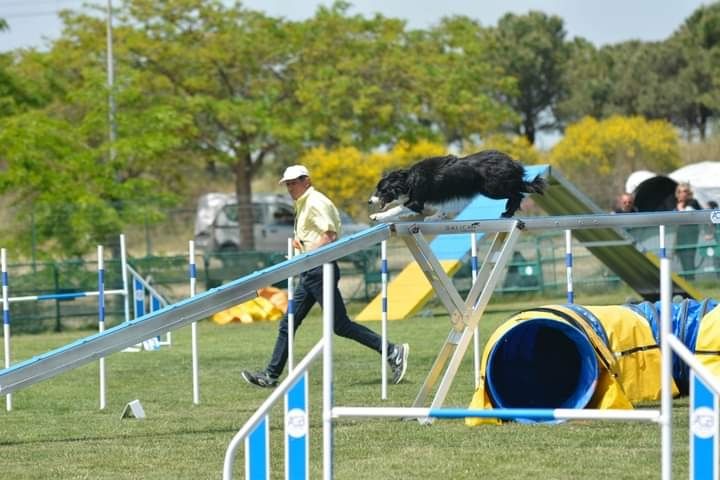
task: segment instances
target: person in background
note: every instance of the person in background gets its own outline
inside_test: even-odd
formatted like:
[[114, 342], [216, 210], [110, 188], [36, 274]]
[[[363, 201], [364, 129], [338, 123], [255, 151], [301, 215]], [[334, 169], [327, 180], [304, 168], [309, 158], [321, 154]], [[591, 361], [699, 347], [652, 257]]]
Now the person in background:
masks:
[[612, 213], [633, 213], [638, 211], [634, 203], [634, 196], [630, 193], [625, 192], [619, 196], [616, 202], [616, 207]]
[[[293, 165], [286, 169], [279, 183], [284, 184], [295, 204], [295, 224], [293, 246], [302, 253], [310, 251], [336, 241], [341, 234], [341, 224], [339, 212], [331, 200], [313, 187], [308, 170], [304, 165]], [[340, 274], [337, 262], [332, 262], [334, 271], [334, 332], [338, 335], [351, 339], [380, 353], [382, 348], [382, 340], [380, 336], [365, 326], [352, 321], [348, 316], [338, 285]], [[271, 358], [265, 370], [256, 372], [242, 371], [242, 377], [248, 383], [261, 387], [275, 387], [287, 361], [288, 355], [288, 318], [287, 313], [279, 324], [278, 333]], [[297, 330], [315, 302], [323, 306], [323, 270], [322, 265], [301, 274], [298, 284], [294, 292], [294, 330]], [[388, 361], [392, 371], [392, 381], [396, 384], [400, 382], [406, 373], [409, 349], [409, 344], [393, 344], [388, 342]]]
[[[677, 229], [675, 246], [675, 250], [680, 260], [681, 266], [687, 280], [694, 280], [695, 262], [696, 253], [700, 230], [699, 225], [680, 225]], [[685, 182], [681, 182], [676, 187], [675, 193], [676, 205], [674, 210], [679, 211], [685, 211], [700, 210], [701, 206], [694, 197], [692, 189], [689, 183]]]

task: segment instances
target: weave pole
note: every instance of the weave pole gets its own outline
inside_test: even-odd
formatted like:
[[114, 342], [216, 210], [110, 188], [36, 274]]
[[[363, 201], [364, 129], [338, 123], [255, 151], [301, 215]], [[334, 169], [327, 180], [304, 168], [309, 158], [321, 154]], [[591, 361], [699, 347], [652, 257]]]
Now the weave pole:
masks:
[[567, 303], [571, 305], [574, 304], [573, 277], [573, 273], [572, 238], [572, 234], [571, 230], [565, 230], [565, 246], [566, 272], [567, 294]]
[[[2, 291], [3, 313], [3, 326], [4, 354], [5, 368], [9, 368], [11, 360], [10, 343], [10, 316], [8, 296], [8, 278], [6, 256], [6, 249], [2, 248], [0, 252], [2, 272]], [[12, 394], [8, 394], [6, 397], [6, 409], [8, 412], [12, 410]]]
[[[192, 375], [193, 397], [193, 404], [198, 405], [200, 401], [199, 372], [198, 334], [197, 329], [197, 322], [192, 322], [191, 327], [191, 340], [192, 362]], [[196, 288], [197, 272], [195, 260], [195, 248], [194, 241], [189, 240], [189, 267], [190, 297], [196, 296]]]
[[387, 371], [388, 343], [387, 339], [388, 305], [388, 274], [387, 251], [387, 241], [381, 241], [381, 288], [382, 304], [381, 311], [381, 337], [382, 341], [381, 346], [381, 400], [387, 400]]
[[[475, 386], [476, 390], [480, 385], [480, 362], [481, 354], [480, 347], [479, 328], [477, 324], [474, 328], [473, 337], [473, 350], [474, 354], [473, 359]], [[474, 232], [470, 234], [471, 250], [471, 273], [472, 285], [474, 286], [477, 281], [478, 271], [477, 244], [477, 238]]]
[[661, 430], [661, 480], [671, 480], [672, 474], [672, 367], [672, 350], [668, 340], [672, 333], [671, 319], [672, 285], [670, 260], [667, 255], [665, 244], [665, 225], [659, 225], [660, 281], [661, 318], [660, 329], [661, 365], [661, 414], [660, 418]]
[[[99, 333], [103, 333], [105, 329], [105, 315], [104, 292], [104, 273], [103, 252], [103, 248], [100, 244], [97, 248], [98, 276], [98, 329]], [[106, 407], [106, 381], [105, 358], [101, 357], [99, 360], [99, 398], [100, 410], [104, 410]]]
[[[287, 288], [288, 298], [287, 314], [288, 328], [288, 373], [292, 372], [294, 368], [294, 299], [293, 301], [294, 293], [293, 277], [291, 275], [287, 280], [288, 284]], [[288, 260], [292, 259], [294, 255], [293, 239], [288, 237], [287, 248], [287, 256]]]
[[130, 322], [130, 298], [127, 263], [127, 255], [125, 235], [121, 233], [120, 237], [121, 259], [121, 271], [123, 288], [122, 288], [124, 299], [124, 313], [126, 322]]
[[333, 396], [333, 367], [332, 354], [334, 314], [334, 273], [333, 264], [325, 263], [323, 267], [323, 383], [323, 418], [322, 422], [323, 428], [323, 480], [333, 480], [333, 424], [332, 420]]

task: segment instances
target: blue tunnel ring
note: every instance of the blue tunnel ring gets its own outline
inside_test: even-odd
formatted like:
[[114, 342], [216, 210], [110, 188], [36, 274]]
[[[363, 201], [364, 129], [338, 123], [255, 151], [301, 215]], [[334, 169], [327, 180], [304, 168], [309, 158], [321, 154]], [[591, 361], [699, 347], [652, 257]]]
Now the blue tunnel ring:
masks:
[[486, 367], [486, 385], [492, 404], [497, 408], [584, 408], [590, 401], [594, 393], [600, 372], [598, 360], [592, 344], [581, 330], [562, 320], [547, 318], [534, 318], [521, 321], [505, 332], [492, 348], [489, 354]]

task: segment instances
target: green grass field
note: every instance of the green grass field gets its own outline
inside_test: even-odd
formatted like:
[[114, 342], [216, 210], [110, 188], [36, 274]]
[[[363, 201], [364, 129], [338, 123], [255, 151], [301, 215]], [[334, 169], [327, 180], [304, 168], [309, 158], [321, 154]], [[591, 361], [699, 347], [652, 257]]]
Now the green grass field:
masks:
[[[270, 391], [249, 386], [240, 378], [240, 369], [264, 367], [275, 339], [276, 323], [217, 326], [205, 320], [199, 323], [201, 388], [201, 405], [192, 405], [190, 327], [173, 332], [173, 346], [157, 352], [117, 353], [108, 357], [108, 407], [99, 411], [98, 370], [96, 362], [13, 394], [14, 411], [0, 410], [0, 455], [3, 479], [216, 479], [221, 477], [224, 453], [232, 437], [268, 395]], [[526, 425], [511, 423], [500, 426], [466, 427], [461, 420], [440, 420], [429, 426], [401, 420], [372, 419], [336, 422], [335, 431], [334, 472], [337, 479], [399, 478], [404, 479], [660, 479], [660, 428], [657, 424], [624, 422], [579, 422]], [[335, 405], [354, 406], [410, 406], [451, 327], [446, 314], [389, 323], [390, 340], [411, 343], [408, 377], [402, 384], [389, 386], [389, 400], [380, 400], [380, 356], [352, 342], [335, 337]], [[321, 366], [318, 362], [310, 372], [311, 478], [321, 478], [322, 455], [321, 392]], [[688, 478], [688, 399], [675, 399], [673, 417], [673, 475], [677, 478]], [[88, 333], [13, 336], [13, 360], [18, 361], [60, 346]], [[452, 386], [445, 406], [467, 407], [473, 393], [472, 354], [470, 350]], [[271, 412], [272, 478], [283, 478], [282, 404]], [[320, 310], [316, 308], [297, 334], [297, 358], [309, 350], [321, 336]], [[512, 314], [521, 304], [491, 305], [481, 322], [482, 343], [493, 328]], [[126, 403], [139, 398], [148, 417], [144, 420], [119, 418]], [[238, 479], [243, 477], [242, 451], [234, 468]], [[379, 331], [379, 321], [367, 325]]]

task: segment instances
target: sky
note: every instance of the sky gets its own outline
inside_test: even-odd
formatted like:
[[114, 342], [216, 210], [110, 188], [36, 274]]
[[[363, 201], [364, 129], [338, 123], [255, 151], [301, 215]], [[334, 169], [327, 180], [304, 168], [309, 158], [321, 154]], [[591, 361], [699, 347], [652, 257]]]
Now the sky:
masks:
[[[405, 19], [410, 28], [427, 28], [435, 24], [444, 16], [463, 15], [476, 19], [484, 26], [493, 26], [501, 16], [509, 12], [522, 14], [532, 10], [538, 10], [563, 17], [569, 40], [578, 35], [599, 46], [634, 39], [649, 41], [666, 39], [699, 5], [710, 4], [709, 0], [464, 0], [351, 0], [351, 13], [368, 16], [381, 12], [384, 16]], [[48, 41], [58, 37], [61, 30], [61, 23], [56, 14], [60, 9], [80, 9], [86, 2], [106, 7], [109, 0], [0, 0], [0, 17], [9, 22], [10, 32], [0, 32], [0, 51], [29, 47], [43, 49]], [[246, 0], [242, 3], [249, 8], [262, 10], [271, 15], [294, 20], [300, 20], [312, 16], [319, 5], [330, 5], [332, 0]], [[114, 0], [115, 5], [121, 0]]]

